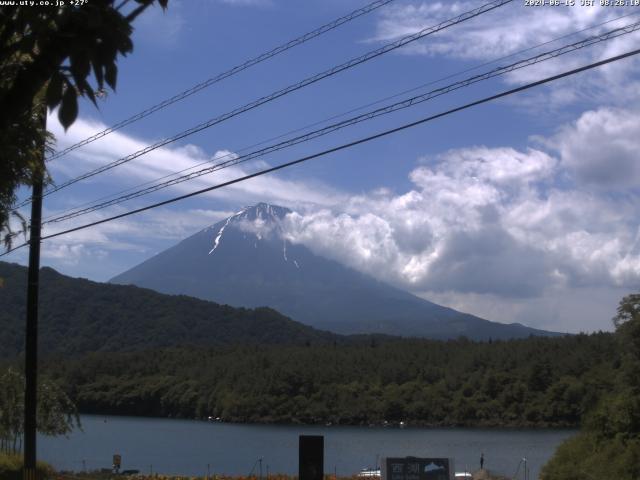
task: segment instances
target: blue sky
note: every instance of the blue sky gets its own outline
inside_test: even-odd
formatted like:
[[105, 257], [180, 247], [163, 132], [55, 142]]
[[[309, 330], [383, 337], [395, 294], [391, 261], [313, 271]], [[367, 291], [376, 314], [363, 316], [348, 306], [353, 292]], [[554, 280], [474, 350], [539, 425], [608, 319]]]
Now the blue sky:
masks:
[[[638, 60], [629, 59], [522, 94], [459, 113], [413, 129], [216, 192], [43, 243], [42, 262], [66, 274], [104, 281], [247, 205], [264, 201], [289, 207], [297, 212], [287, 220], [287, 237], [321, 254], [436, 302], [497, 321], [521, 322], [535, 327], [574, 332], [608, 329], [620, 296], [637, 290], [640, 282], [639, 161], [640, 142]], [[219, 156], [239, 152], [245, 147], [559, 37], [613, 20], [609, 23], [417, 91], [425, 91], [640, 19], [640, 10], [608, 7], [525, 7], [523, 1], [517, 1], [316, 84], [45, 198], [45, 217]], [[117, 92], [101, 101], [99, 110], [84, 102], [78, 121], [65, 134], [52, 114], [48, 122], [61, 148], [365, 4], [354, 0], [172, 0], [166, 13], [158, 8], [145, 13], [136, 24], [134, 53], [120, 62]], [[478, 1], [446, 2], [395, 0], [385, 7], [207, 89], [130, 126], [49, 163], [54, 181], [59, 183], [406, 35], [481, 5]], [[635, 33], [470, 87], [418, 106], [109, 209], [45, 228], [50, 233], [204, 187], [405, 123], [552, 74], [637, 48], [639, 36]], [[3, 259], [26, 263], [26, 251], [18, 251]]]

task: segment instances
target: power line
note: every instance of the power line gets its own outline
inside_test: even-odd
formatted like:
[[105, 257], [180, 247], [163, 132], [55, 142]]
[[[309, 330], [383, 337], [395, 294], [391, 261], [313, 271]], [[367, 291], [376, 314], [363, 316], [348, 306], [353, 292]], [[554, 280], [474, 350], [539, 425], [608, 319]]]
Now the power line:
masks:
[[[272, 93], [222, 115], [209, 120], [173, 136], [159, 141], [136, 152], [69, 180], [44, 192], [44, 197], [76, 183], [104, 172], [135, 159], [161, 147], [199, 132], [227, 120], [240, 114], [258, 107], [290, 93], [363, 63], [427, 36], [481, 15], [513, 1], [514, 0], [495, 0], [477, 8], [442, 22], [434, 26], [426, 28], [351, 60]], [[28, 204], [31, 200], [29, 199], [16, 207], [16, 209]]]
[[210, 86], [282, 53], [332, 30], [359, 17], [369, 13], [395, 0], [377, 0], [344, 16], [330, 22], [316, 29], [246, 61], [230, 69], [204, 81], [165, 100], [107, 128], [50, 156], [45, 160], [50, 161], [58, 158], [76, 149], [93, 142], [111, 133], [146, 117], [172, 104], [182, 100]]
[[172, 203], [256, 177], [279, 170], [316, 158], [380, 138], [457, 112], [535, 87], [547, 83], [613, 62], [638, 54], [640, 49], [632, 51], [581, 67], [494, 95], [471, 103], [394, 128], [370, 136], [292, 161], [229, 181], [177, 197], [121, 214], [43, 237], [43, 239], [53, 238], [62, 235], [128, 216]]
[[[295, 129], [234, 151], [240, 153], [271, 142], [345, 116], [364, 109], [421, 89], [481, 68], [522, 54], [593, 29], [606, 25], [624, 18], [639, 15], [634, 12], [601, 22], [553, 39], [509, 54], [439, 78], [420, 85], [349, 110]], [[234, 154], [227, 154], [215, 159], [205, 161], [184, 169], [164, 175], [160, 177], [114, 193], [109, 194], [94, 200], [83, 203], [75, 207], [60, 212], [58, 216], [73, 212], [84, 207], [92, 206], [108, 199], [122, 198], [124, 194], [165, 179], [179, 175], [183, 173], [224, 158], [231, 158]], [[44, 222], [56, 221], [55, 215], [50, 215]]]
[[[60, 236], [119, 219], [179, 201], [270, 173], [320, 157], [343, 150], [417, 126], [458, 112], [514, 94], [567, 77], [636, 55], [640, 53], [640, 49], [631, 51], [596, 62], [511, 89], [428, 117], [387, 130], [307, 156], [247, 175], [193, 192], [149, 205], [141, 208], [69, 229], [42, 237], [43, 240]], [[0, 257], [29, 244], [27, 242], [0, 254]]]
[[293, 138], [226, 161], [217, 163], [209, 167], [129, 193], [89, 207], [76, 209], [68, 213], [51, 218], [43, 222], [44, 224], [64, 221], [136, 198], [226, 168], [314, 139], [350, 126], [404, 109], [408, 108], [473, 84], [559, 57], [596, 44], [631, 33], [640, 29], [640, 22], [636, 22], [553, 50], [501, 67], [489, 71], [422, 94], [362, 114], [302, 135]]

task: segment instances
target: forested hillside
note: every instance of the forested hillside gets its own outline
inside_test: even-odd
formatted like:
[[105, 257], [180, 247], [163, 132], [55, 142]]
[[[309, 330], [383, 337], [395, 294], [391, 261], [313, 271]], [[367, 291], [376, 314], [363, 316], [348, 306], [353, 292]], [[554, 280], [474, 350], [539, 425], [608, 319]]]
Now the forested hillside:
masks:
[[[185, 296], [166, 295], [138, 287], [106, 284], [64, 276], [49, 268], [43, 268], [41, 272], [39, 336], [40, 351], [44, 354], [53, 353], [76, 355], [94, 351], [127, 351], [181, 345], [215, 346], [239, 343], [246, 344], [298, 344], [339, 341], [339, 336], [317, 330], [293, 321], [269, 308], [244, 309], [226, 306]], [[24, 321], [25, 317], [27, 269], [19, 265], [0, 262], [0, 277], [4, 279], [4, 286], [0, 290], [0, 330], [2, 334], [0, 345], [0, 358], [14, 356], [24, 349]]]
[[619, 359], [612, 335], [603, 333], [560, 338], [541, 338], [483, 343], [465, 341], [389, 340], [379, 343], [373, 340], [366, 345], [242, 347], [215, 349], [172, 349], [116, 354], [96, 353], [77, 359], [48, 361], [46, 370], [64, 384], [82, 412], [202, 418], [219, 416], [227, 421], [250, 422], [285, 422], [363, 424], [404, 421], [410, 424], [432, 425], [555, 426], [576, 426], [586, 410], [595, 404], [603, 392], [610, 390]]

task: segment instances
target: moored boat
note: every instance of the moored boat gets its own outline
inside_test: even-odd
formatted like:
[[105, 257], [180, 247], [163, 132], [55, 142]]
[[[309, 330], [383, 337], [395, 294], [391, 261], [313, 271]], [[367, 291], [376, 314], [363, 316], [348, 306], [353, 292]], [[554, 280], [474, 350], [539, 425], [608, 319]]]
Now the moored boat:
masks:
[[364, 468], [356, 475], [359, 477], [377, 477], [377, 478], [381, 477], [381, 471], [378, 467], [378, 469], [374, 468]]

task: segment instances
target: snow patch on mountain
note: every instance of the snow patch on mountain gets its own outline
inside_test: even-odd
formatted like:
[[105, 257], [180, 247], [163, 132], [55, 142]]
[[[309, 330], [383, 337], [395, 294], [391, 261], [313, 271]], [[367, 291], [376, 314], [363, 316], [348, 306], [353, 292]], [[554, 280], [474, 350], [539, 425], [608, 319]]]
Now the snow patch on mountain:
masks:
[[[232, 226], [248, 234], [254, 235], [257, 241], [253, 244], [256, 249], [258, 241], [275, 237], [283, 237], [282, 221], [291, 211], [285, 208], [263, 203], [257, 205], [246, 207], [229, 217], [225, 223], [218, 232], [214, 240], [214, 245], [208, 254], [212, 254], [220, 244], [224, 233], [227, 228]], [[287, 262], [286, 253], [286, 244], [285, 247], [284, 257]]]
[[[209, 252], [209, 255], [213, 254], [222, 242], [225, 233], [230, 228], [234, 228], [243, 232], [242, 238], [246, 240], [253, 237], [254, 238], [253, 245], [254, 249], [258, 249], [258, 242], [282, 239], [282, 254], [284, 262], [292, 262], [298, 270], [300, 266], [296, 260], [289, 258], [287, 247], [288, 239], [285, 230], [286, 216], [292, 213], [289, 209], [264, 203], [256, 205], [244, 208], [228, 218], [218, 230], [213, 242], [213, 246]], [[209, 231], [212, 227], [208, 227], [205, 231]]]
[[211, 255], [216, 249], [219, 246], [222, 235], [226, 227], [228, 226], [230, 222], [233, 217], [229, 217], [224, 225], [222, 226], [214, 240], [214, 245], [212, 249], [210, 250], [208, 254]]
[[[225, 223], [220, 229], [217, 235], [214, 240], [214, 245], [212, 249], [207, 253], [210, 255], [214, 252], [219, 245], [224, 231], [233, 219], [243, 215], [248, 211], [250, 207], [246, 207], [235, 214], [231, 216], [227, 219]], [[209, 227], [207, 230], [212, 227]]]

